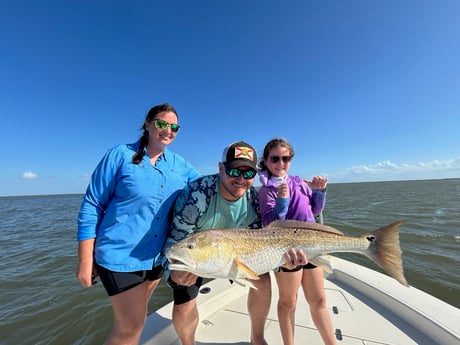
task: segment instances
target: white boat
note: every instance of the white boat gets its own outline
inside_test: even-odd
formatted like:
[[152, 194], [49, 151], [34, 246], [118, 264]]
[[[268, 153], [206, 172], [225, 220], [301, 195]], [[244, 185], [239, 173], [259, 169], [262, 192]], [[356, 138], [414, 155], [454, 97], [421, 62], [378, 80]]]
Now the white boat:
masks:
[[[389, 276], [340, 258], [330, 256], [330, 261], [333, 271], [329, 274], [325, 273], [325, 286], [328, 304], [338, 344], [351, 345], [387, 345], [430, 344], [449, 345], [460, 344], [460, 309], [444, 302], [414, 287], [405, 287]], [[197, 302], [200, 318], [196, 336], [196, 345], [229, 344], [250, 344], [250, 322], [246, 304], [248, 288], [223, 279], [215, 279], [202, 286]], [[171, 322], [172, 302], [148, 316], [140, 344], [151, 345], [181, 345]], [[296, 312], [295, 344], [323, 344], [319, 334], [312, 321], [306, 302], [300, 290]], [[275, 279], [272, 275], [272, 302], [265, 328], [265, 337], [269, 345], [283, 344], [276, 313], [278, 293]]]

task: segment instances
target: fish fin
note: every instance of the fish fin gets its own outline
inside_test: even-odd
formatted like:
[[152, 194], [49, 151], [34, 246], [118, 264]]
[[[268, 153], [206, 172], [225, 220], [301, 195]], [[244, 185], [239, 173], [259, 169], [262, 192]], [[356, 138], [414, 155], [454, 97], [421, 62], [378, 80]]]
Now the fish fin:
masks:
[[236, 283], [244, 287], [252, 288], [257, 290], [257, 289], [253, 283], [250, 280], [246, 279], [238, 279], [234, 280]]
[[404, 221], [400, 221], [388, 225], [363, 236], [365, 238], [370, 242], [369, 247], [366, 252], [366, 255], [390, 275], [404, 286], [409, 286], [404, 275], [401, 256], [402, 252], [400, 247], [399, 234], [399, 228]]
[[290, 228], [310, 230], [315, 231], [319, 231], [336, 234], [340, 235], [344, 235], [342, 232], [330, 226], [312, 222], [308, 222], [292, 220], [275, 220], [264, 228]]
[[319, 256], [309, 259], [309, 263], [310, 262], [316, 266], [320, 267], [321, 268], [327, 273], [332, 273], [332, 267], [330, 261], [330, 256], [328, 255], [323, 255]]
[[246, 265], [239, 260], [238, 257], [235, 257], [234, 260], [235, 265], [236, 263], [237, 273], [238, 271], [237, 277], [240, 278], [242, 277], [256, 280], [260, 279], [258, 275], [255, 273]]

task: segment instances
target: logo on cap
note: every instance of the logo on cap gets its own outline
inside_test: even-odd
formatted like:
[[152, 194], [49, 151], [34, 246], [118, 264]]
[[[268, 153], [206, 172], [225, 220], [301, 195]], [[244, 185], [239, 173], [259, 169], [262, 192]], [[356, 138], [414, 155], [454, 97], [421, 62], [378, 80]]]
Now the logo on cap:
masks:
[[247, 147], [237, 147], [239, 146], [235, 147], [235, 159], [239, 159], [244, 158], [252, 161], [254, 158], [253, 154], [253, 150]]

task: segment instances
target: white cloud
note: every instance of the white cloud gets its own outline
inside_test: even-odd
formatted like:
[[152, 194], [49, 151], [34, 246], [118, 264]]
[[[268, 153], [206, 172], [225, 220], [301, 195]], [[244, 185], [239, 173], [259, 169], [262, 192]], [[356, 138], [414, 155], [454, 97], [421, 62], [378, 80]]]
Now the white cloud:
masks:
[[30, 171], [26, 172], [24, 172], [21, 177], [24, 179], [34, 179], [38, 178], [38, 174]]
[[399, 179], [420, 179], [439, 178], [460, 177], [460, 157], [446, 160], [435, 160], [426, 162], [408, 163], [404, 163], [400, 164], [392, 162], [388, 160], [373, 164], [353, 166], [345, 169], [338, 173], [329, 175], [332, 179], [343, 181], [371, 181]]

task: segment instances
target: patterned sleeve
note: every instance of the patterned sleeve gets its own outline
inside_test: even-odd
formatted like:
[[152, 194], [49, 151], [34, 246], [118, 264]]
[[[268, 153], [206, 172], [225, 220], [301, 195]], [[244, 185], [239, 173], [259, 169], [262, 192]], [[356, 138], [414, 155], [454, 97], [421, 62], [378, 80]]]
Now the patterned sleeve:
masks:
[[168, 261], [165, 255], [165, 251], [174, 244], [192, 234], [196, 231], [198, 221], [203, 215], [208, 207], [211, 198], [217, 191], [217, 175], [208, 175], [200, 178], [191, 183], [183, 190], [181, 192], [176, 200], [173, 212], [173, 218], [170, 228], [170, 232], [164, 247], [161, 261], [166, 270], [168, 266]]
[[248, 228], [253, 229], [257, 229], [262, 228], [262, 222], [260, 206], [258, 194], [258, 192], [255, 187], [251, 187], [248, 194], [249, 201], [252, 206], [257, 214], [257, 218], [250, 224], [249, 224]]

